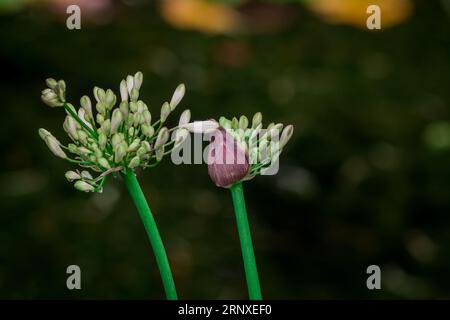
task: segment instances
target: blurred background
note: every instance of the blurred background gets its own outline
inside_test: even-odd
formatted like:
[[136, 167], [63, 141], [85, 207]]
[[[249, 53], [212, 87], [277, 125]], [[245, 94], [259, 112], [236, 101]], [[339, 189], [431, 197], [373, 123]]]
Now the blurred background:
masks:
[[[85, 194], [74, 190], [63, 174], [73, 166], [51, 154], [36, 132], [44, 126], [65, 142], [67, 137], [62, 128], [63, 110], [47, 108], [39, 98], [47, 77], [66, 79], [68, 100], [75, 104], [96, 85], [117, 91], [120, 79], [139, 70], [144, 72], [143, 99], [153, 112], [159, 112], [160, 105], [169, 98], [178, 83], [186, 83], [187, 93], [177, 112], [189, 107], [196, 120], [262, 112], [265, 122], [292, 123], [295, 127], [294, 135], [281, 157], [280, 170], [277, 176], [262, 176], [244, 184], [263, 294], [270, 299], [397, 298], [450, 298], [450, 1], [374, 0], [264, 0], [178, 0], [156, 1], [132, 0], [0, 0], [1, 119], [0, 133], [0, 298], [139, 299], [161, 299], [165, 297], [151, 248], [135, 208], [120, 180], [109, 179], [103, 194]], [[247, 298], [243, 269], [230, 193], [212, 185], [205, 165], [174, 166], [168, 157], [158, 168], [141, 173], [139, 178], [157, 221], [170, 258], [180, 297], [194, 299]], [[366, 268], [373, 263], [382, 267], [382, 291], [366, 289]], [[73, 263], [82, 269], [82, 290], [69, 291], [66, 287], [66, 268]], [[367, 5], [380, 4], [382, 31], [366, 30]], [[66, 7], [77, 3], [81, 9], [81, 30], [66, 29]]]

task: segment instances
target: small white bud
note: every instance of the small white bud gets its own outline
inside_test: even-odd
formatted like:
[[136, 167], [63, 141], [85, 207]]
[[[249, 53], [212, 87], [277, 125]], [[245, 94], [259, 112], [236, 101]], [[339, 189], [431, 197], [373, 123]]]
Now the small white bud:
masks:
[[262, 116], [261, 112], [258, 112], [253, 116], [252, 121], [252, 128], [256, 128], [260, 123], [261, 125], [262, 120]]
[[161, 123], [165, 122], [171, 111], [171, 109], [170, 105], [166, 102], [162, 105], [161, 110], [160, 118], [161, 122]]
[[191, 117], [191, 113], [189, 109], [188, 109], [184, 111], [183, 112], [180, 117], [179, 122], [179, 124], [178, 124], [180, 127], [188, 123], [189, 123]]
[[167, 128], [165, 127], [163, 127], [159, 132], [155, 143], [154, 148], [157, 149], [163, 145], [169, 140], [170, 136]]
[[121, 111], [119, 109], [115, 109], [112, 114], [111, 121], [111, 133], [115, 133], [121, 124], [123, 120], [123, 116]]
[[219, 124], [214, 120], [208, 120], [204, 121], [195, 121], [182, 126], [182, 127], [187, 129], [189, 132], [196, 133], [210, 133], [218, 129], [219, 128]]
[[78, 180], [80, 181], [75, 182], [74, 186], [77, 190], [85, 192], [91, 192], [95, 190], [95, 188], [91, 185], [88, 183], [84, 181]]
[[93, 178], [89, 171], [83, 170], [81, 173], [81, 177], [84, 179], [93, 179]]
[[73, 171], [67, 171], [65, 174], [66, 179], [70, 182], [72, 182], [72, 181], [81, 179], [81, 177], [77, 172]]
[[134, 86], [134, 78], [130, 75], [128, 75], [126, 79], [126, 83], [128, 92], [130, 95], [131, 97], [131, 92]]
[[53, 154], [61, 158], [65, 159], [68, 157], [67, 156], [60, 146], [60, 142], [54, 137], [52, 135], [48, 135], [44, 139], [48, 147]]
[[185, 88], [184, 84], [180, 84], [176, 89], [171, 99], [170, 103], [170, 107], [171, 111], [174, 111], [176, 107], [180, 102], [184, 96], [185, 92]]
[[130, 162], [128, 165], [128, 167], [132, 169], [138, 167], [140, 163], [140, 158], [137, 156], [135, 156]]
[[143, 76], [142, 72], [138, 71], [140, 72], [137, 72], [134, 76], [134, 89], [135, 87], [138, 91], [139, 90], [142, 84], [143, 80]]
[[85, 109], [87, 116], [88, 114], [89, 119], [94, 119], [93, 116], [92, 108], [92, 104], [90, 99], [89, 96], [85, 95], [80, 100], [80, 105]]
[[120, 84], [120, 89], [121, 101], [123, 102], [128, 101], [128, 93], [127, 82], [124, 80], [122, 80]]
[[111, 169], [111, 167], [108, 161], [104, 158], [100, 158], [99, 160], [98, 158], [98, 164], [102, 167], [106, 169]]

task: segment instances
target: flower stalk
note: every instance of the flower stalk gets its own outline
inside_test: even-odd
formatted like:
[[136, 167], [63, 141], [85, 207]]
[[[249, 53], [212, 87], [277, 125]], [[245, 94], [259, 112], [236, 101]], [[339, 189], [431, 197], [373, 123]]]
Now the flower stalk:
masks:
[[127, 169], [123, 175], [125, 184], [134, 203], [140, 215], [155, 255], [156, 260], [160, 273], [167, 299], [170, 300], [177, 300], [177, 296], [176, 289], [166, 252], [160, 235], [154, 218], [133, 170]]
[[236, 218], [237, 226], [243, 259], [249, 297], [250, 300], [262, 300], [262, 296], [260, 286], [255, 256], [252, 242], [251, 233], [248, 220], [244, 195], [242, 182], [237, 182], [231, 186], [230, 190], [232, 195], [233, 202]]

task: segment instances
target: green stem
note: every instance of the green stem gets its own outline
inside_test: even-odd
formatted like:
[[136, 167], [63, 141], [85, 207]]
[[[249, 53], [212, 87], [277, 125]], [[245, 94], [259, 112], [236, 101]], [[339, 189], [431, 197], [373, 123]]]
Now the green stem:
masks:
[[147, 203], [147, 202], [133, 171], [128, 168], [124, 176], [125, 184], [137, 208], [154, 252], [156, 260], [161, 276], [167, 299], [170, 300], [177, 300], [177, 295], [176, 290], [172, 274], [166, 252], [154, 218]]
[[251, 234], [247, 214], [243, 189], [242, 182], [238, 182], [231, 186], [231, 191], [237, 223], [237, 225], [240, 241], [246, 277], [249, 296], [250, 300], [262, 300], [262, 296], [260, 287], [258, 274], [251, 236]]
[[96, 132], [92, 129], [87, 126], [78, 116], [65, 102], [64, 106], [65, 110], [82, 126], [91, 137], [92, 138], [96, 140], [98, 139], [98, 136]]

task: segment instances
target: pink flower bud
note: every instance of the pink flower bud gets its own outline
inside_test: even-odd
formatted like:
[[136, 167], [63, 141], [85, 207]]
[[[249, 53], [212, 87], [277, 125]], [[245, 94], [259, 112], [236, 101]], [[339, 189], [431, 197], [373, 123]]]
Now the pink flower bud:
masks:
[[249, 159], [246, 150], [236, 141], [232, 135], [227, 132], [224, 128], [220, 128], [212, 134], [211, 143], [209, 146], [208, 157], [208, 172], [212, 180], [217, 186], [227, 188], [244, 178], [247, 174], [250, 168]]

